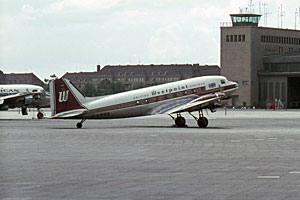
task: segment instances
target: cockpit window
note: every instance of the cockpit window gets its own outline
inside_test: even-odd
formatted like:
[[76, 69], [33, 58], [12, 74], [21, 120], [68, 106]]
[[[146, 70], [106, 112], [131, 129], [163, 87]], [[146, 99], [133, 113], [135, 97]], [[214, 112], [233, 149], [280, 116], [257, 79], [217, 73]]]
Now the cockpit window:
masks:
[[226, 82], [225, 78], [224, 80], [223, 78], [221, 81], [221, 84], [225, 84]]

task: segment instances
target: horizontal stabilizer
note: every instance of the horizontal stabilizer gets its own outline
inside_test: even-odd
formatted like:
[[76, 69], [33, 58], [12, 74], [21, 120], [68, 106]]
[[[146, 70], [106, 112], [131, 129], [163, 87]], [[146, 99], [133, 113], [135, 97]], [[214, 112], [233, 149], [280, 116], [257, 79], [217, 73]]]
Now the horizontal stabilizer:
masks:
[[85, 109], [79, 109], [75, 110], [72, 110], [64, 112], [59, 113], [53, 116], [45, 117], [48, 118], [53, 119], [66, 118], [70, 118], [78, 116], [82, 114], [87, 110]]

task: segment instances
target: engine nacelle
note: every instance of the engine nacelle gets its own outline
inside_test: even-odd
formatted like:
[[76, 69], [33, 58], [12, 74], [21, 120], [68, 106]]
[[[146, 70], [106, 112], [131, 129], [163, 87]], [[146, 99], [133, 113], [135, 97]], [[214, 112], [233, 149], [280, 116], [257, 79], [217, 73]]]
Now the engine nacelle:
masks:
[[33, 97], [31, 96], [26, 96], [24, 100], [24, 105], [28, 105], [32, 103], [33, 99]]
[[9, 108], [9, 106], [7, 105], [1, 105], [0, 108], [1, 111], [7, 111]]

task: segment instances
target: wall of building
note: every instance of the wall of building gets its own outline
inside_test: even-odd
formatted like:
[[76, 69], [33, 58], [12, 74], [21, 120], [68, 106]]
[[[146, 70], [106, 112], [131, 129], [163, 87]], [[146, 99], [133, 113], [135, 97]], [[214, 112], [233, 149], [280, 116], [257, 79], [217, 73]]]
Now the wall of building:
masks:
[[222, 27], [221, 30], [221, 75], [226, 76], [229, 80], [236, 81], [239, 85], [239, 90], [234, 94], [237, 95], [236, 104], [231, 106], [249, 106], [251, 103], [251, 40], [251, 27]]
[[213, 65], [206, 65], [202, 66], [198, 64], [182, 64], [160, 65], [154, 65], [117, 65], [111, 66], [109, 65], [104, 67], [100, 70], [100, 66], [97, 66], [97, 71], [95, 72], [66, 73], [63, 77], [68, 79], [72, 81], [78, 88], [82, 90], [87, 83], [92, 83], [94, 87], [98, 87], [103, 80], [108, 80], [111, 82], [119, 82], [126, 87], [127, 90], [153, 85], [161, 84], [185, 79], [199, 76], [214, 75], [220, 75], [220, 70], [219, 66]]
[[[239, 83], [239, 89], [235, 94], [239, 96], [235, 99], [236, 105], [234, 106], [247, 106], [264, 107], [267, 101], [267, 99], [262, 100], [261, 89], [263, 85], [269, 89], [262, 90], [267, 92], [266, 98], [271, 98], [279, 95], [282, 98], [287, 98], [286, 93], [288, 89], [287, 81], [288, 75], [282, 76], [283, 75], [278, 76], [271, 74], [266, 74], [260, 72], [266, 72], [264, 60], [267, 56], [275, 56], [293, 54], [300, 54], [300, 31], [292, 30], [271, 28], [251, 26], [236, 26], [232, 27], [221, 27], [221, 74], [227, 77], [228, 79], [236, 81]], [[237, 39], [241, 35], [245, 35], [245, 41]], [[287, 71], [288, 69], [288, 64], [284, 64]], [[259, 73], [264, 74], [261, 78]], [[280, 87], [276, 87], [279, 83]], [[287, 87], [282, 89], [283, 86]]]
[[283, 76], [271, 75], [261, 75], [259, 78], [259, 83], [258, 92], [259, 90], [258, 99], [261, 107], [266, 107], [268, 103], [271, 103], [275, 101], [275, 99], [277, 100], [281, 100], [285, 107], [287, 107], [287, 77]]
[[5, 84], [5, 77], [4, 73], [0, 70], [0, 84]]
[[31, 73], [16, 73], [4, 74], [4, 73], [0, 71], [0, 83], [3, 84], [31, 84], [35, 85], [44, 86], [44, 82], [39, 79], [35, 74]]

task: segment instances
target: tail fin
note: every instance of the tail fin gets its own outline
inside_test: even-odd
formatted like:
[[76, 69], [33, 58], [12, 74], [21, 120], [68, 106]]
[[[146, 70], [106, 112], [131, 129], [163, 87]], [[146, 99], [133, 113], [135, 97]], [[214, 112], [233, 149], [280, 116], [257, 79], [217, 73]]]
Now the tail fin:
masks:
[[85, 98], [78, 90], [69, 80], [62, 78], [60, 79], [56, 79], [51, 82], [50, 87], [51, 98], [50, 99], [51, 115], [54, 116], [60, 113], [81, 109], [86, 109], [83, 105], [84, 101], [85, 103]]

